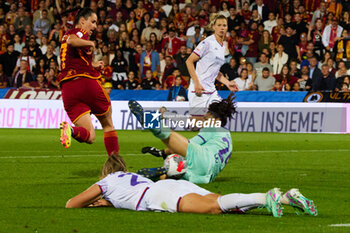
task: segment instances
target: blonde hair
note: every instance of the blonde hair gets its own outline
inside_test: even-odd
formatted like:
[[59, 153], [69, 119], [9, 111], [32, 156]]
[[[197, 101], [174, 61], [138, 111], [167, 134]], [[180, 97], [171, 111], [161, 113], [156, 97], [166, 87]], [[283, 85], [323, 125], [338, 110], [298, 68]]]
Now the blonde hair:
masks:
[[125, 162], [123, 158], [119, 155], [112, 153], [108, 159], [106, 161], [102, 168], [101, 176], [100, 179], [102, 179], [106, 177], [108, 175], [115, 172], [120, 171], [126, 172], [127, 171]]
[[223, 15], [219, 13], [212, 13], [209, 18], [209, 23], [206, 28], [206, 30], [211, 31], [213, 31], [213, 27], [218, 19], [223, 19], [227, 20], [227, 18]]

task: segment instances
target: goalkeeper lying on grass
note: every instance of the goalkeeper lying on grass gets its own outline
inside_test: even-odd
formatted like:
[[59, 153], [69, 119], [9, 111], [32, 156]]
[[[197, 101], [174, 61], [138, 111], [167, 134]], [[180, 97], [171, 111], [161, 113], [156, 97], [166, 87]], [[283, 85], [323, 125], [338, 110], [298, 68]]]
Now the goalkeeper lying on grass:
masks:
[[[222, 127], [209, 127], [201, 129], [198, 135], [189, 140], [181, 135], [173, 131], [168, 128], [150, 129], [151, 132], [164, 143], [167, 147], [163, 153], [159, 153], [159, 157], [161, 156], [165, 159], [168, 154], [177, 154], [185, 157], [188, 167], [187, 171], [182, 178], [193, 183], [208, 183], [214, 181], [215, 177], [223, 170], [232, 154], [232, 143], [230, 131], [224, 128], [228, 120], [231, 119], [236, 112], [234, 101], [233, 92], [228, 97], [219, 102], [215, 102], [209, 105], [208, 111], [204, 117], [204, 120], [209, 120], [212, 122], [220, 121]], [[158, 168], [147, 168], [139, 170], [137, 173], [153, 179], [165, 174], [166, 172], [165, 168], [160, 167]], [[139, 122], [143, 125], [143, 118], [144, 112], [142, 106], [137, 102], [130, 99], [129, 104], [130, 111], [135, 115]], [[151, 154], [155, 155], [158, 153], [155, 148], [145, 152], [155, 152]]]
[[180, 180], [166, 179], [155, 182], [138, 174], [127, 172], [125, 163], [121, 156], [112, 154], [107, 160], [102, 169], [102, 173], [101, 180], [94, 184], [89, 188], [83, 192], [72, 198], [66, 204], [66, 208], [76, 208], [91, 207], [108, 206], [139, 211], [155, 211], [218, 214], [229, 212], [234, 212], [243, 213], [255, 208], [266, 208], [275, 217], [281, 217], [283, 213], [282, 204], [290, 205], [296, 208], [297, 214], [301, 213], [305, 213], [316, 216], [317, 212], [316, 208], [312, 201], [306, 198], [296, 189], [292, 189], [282, 195], [281, 191], [277, 188], [272, 189], [265, 193], [257, 193], [245, 194], [235, 193], [224, 195], [213, 193], [185, 180]]

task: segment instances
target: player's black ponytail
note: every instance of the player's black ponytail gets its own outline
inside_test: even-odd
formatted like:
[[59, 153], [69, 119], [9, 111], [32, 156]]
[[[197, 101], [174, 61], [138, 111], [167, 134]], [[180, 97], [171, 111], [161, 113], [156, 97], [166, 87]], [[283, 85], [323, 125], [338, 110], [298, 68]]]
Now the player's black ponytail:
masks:
[[79, 22], [80, 18], [85, 17], [83, 18], [87, 20], [91, 15], [95, 13], [91, 8], [85, 7], [86, 8], [81, 8], [76, 15], [74, 20], [74, 24], [77, 25]]
[[209, 105], [208, 111], [215, 117], [220, 119], [221, 121], [221, 126], [225, 126], [227, 124], [227, 120], [230, 119], [232, 119], [234, 115], [237, 111], [236, 110], [235, 101], [234, 103], [235, 96], [233, 92], [231, 92], [227, 98], [219, 102], [213, 102], [213, 103]]

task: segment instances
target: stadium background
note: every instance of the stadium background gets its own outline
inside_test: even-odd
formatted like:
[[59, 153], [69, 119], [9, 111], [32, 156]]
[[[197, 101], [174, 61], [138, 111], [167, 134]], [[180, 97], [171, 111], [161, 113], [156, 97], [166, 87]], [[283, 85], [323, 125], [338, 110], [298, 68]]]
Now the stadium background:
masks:
[[[91, 39], [96, 41], [95, 59], [103, 59], [108, 65], [102, 71], [106, 88], [112, 87], [111, 100], [126, 100], [133, 95], [139, 100], [162, 101], [176, 99], [172, 94], [176, 76], [181, 76], [181, 84], [186, 90], [189, 80], [184, 61], [199, 41], [210, 33], [204, 30], [209, 18], [209, 13], [220, 12], [229, 16], [229, 33], [226, 41], [228, 48], [226, 55], [227, 64], [222, 67], [222, 71], [229, 80], [240, 79], [242, 69], [248, 68], [248, 91], [237, 92], [237, 102], [253, 102], [247, 106], [255, 111], [261, 103], [254, 106], [254, 102], [281, 102], [276, 108], [297, 108], [289, 102], [302, 102], [310, 91], [338, 91], [343, 96], [349, 89], [349, 35], [337, 39], [333, 36], [331, 40], [332, 47], [326, 48], [322, 42], [326, 26], [335, 22], [349, 32], [349, 1], [328, 0], [323, 6], [320, 0], [264, 1], [264, 6], [260, 9], [260, 1], [149, 1], [59, 1], [0, 1], [0, 98], [13, 91], [33, 92], [24, 96], [20, 94], [12, 97], [25, 100], [10, 100], [0, 99], [0, 165], [1, 208], [0, 219], [1, 232], [99, 232], [103, 231], [132, 232], [138, 231], [153, 232], [214, 232], [282, 232], [346, 232], [350, 223], [348, 210], [349, 196], [349, 134], [299, 134], [265, 133], [232, 133], [234, 153], [228, 165], [214, 183], [202, 186], [212, 191], [221, 193], [238, 192], [261, 192], [279, 185], [283, 190], [298, 186], [305, 195], [312, 197], [319, 209], [320, 214], [317, 218], [295, 216], [292, 209], [286, 209], [284, 218], [277, 221], [263, 211], [257, 210], [251, 215], [230, 215], [220, 216], [156, 213], [142, 213], [102, 208], [98, 209], [68, 210], [63, 209], [65, 201], [98, 180], [99, 170], [106, 157], [101, 131], [97, 131], [96, 143], [92, 147], [74, 142], [70, 150], [64, 150], [58, 142], [58, 131], [54, 129], [14, 129], [13, 124], [22, 122], [24, 128], [33, 128], [36, 120], [31, 109], [42, 105], [50, 111], [50, 101], [39, 104], [35, 99], [41, 91], [43, 99], [59, 99], [59, 89], [55, 79], [59, 71], [59, 42], [65, 31], [72, 26], [74, 15], [81, 6], [90, 6], [99, 16], [97, 31]], [[132, 172], [142, 167], [159, 166], [160, 160], [140, 154], [141, 147], [151, 145], [161, 147], [160, 143], [147, 132], [118, 130], [122, 152]], [[349, 104], [330, 104], [303, 105], [303, 109], [319, 108], [318, 112], [328, 112], [333, 108], [340, 108], [329, 116], [333, 124], [339, 124], [337, 133], [348, 133]], [[320, 70], [324, 64], [328, 64], [328, 72], [317, 73], [334, 81], [332, 86], [324, 85], [320, 88], [314, 87], [309, 61], [312, 56], [316, 56]], [[254, 77], [261, 79], [261, 69], [266, 66], [271, 70], [272, 81], [269, 90], [261, 91], [250, 79]], [[281, 36], [289, 38], [285, 44], [281, 39], [287, 59], [279, 61], [276, 46]], [[26, 118], [14, 118], [11, 125], [11, 108], [15, 111], [17, 103], [23, 107], [17, 108]], [[288, 74], [283, 74], [275, 64], [287, 63], [290, 68]], [[223, 86], [216, 84], [222, 95], [227, 95]], [[274, 13], [279, 19], [268, 20], [269, 13]], [[292, 35], [285, 35], [288, 27], [293, 28]], [[144, 77], [148, 68], [152, 71], [148, 79]], [[319, 17], [320, 28], [312, 26]], [[194, 136], [193, 132], [181, 132], [188, 137]], [[20, 84], [19, 80], [25, 74], [26, 80]], [[297, 44], [300, 51], [300, 57], [295, 51]], [[64, 112], [59, 112], [59, 117], [64, 118]], [[254, 43], [246, 44], [253, 37]], [[49, 91], [58, 93], [53, 97]], [[349, 102], [345, 97], [340, 102]], [[147, 51], [147, 41], [151, 51]]]

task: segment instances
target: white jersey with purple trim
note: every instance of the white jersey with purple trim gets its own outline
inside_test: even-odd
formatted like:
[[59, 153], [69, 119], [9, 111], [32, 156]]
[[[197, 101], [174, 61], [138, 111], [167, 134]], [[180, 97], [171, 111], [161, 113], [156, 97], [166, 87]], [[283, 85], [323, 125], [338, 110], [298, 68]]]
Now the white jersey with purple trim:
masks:
[[[215, 80], [219, 72], [221, 67], [225, 62], [225, 44], [221, 45], [216, 39], [215, 35], [211, 35], [204, 40], [200, 42], [193, 52], [200, 57], [196, 65], [196, 73], [198, 77], [200, 83], [205, 90], [204, 93], [208, 93], [216, 91], [215, 84]], [[191, 78], [191, 82], [189, 87], [189, 91], [194, 91], [194, 84]]]
[[175, 180], [169, 179], [157, 181], [155, 183], [149, 179], [134, 173], [116, 172], [109, 175], [100, 181], [96, 183], [100, 188], [103, 194], [103, 198], [110, 202], [116, 208], [144, 211], [154, 211], [177, 212], [178, 210], [181, 198], [190, 193], [195, 193], [203, 196], [212, 193], [192, 183], [185, 180]]
[[197, 96], [196, 93], [189, 91], [188, 95], [190, 111], [189, 112], [191, 116], [204, 116], [208, 110], [209, 105], [214, 102], [220, 102], [222, 99], [218, 94], [217, 90], [212, 93], [204, 94], [200, 95], [202, 96]]
[[143, 209], [139, 209], [138, 206], [145, 192], [146, 192], [150, 185], [155, 183], [149, 179], [134, 173], [116, 172], [108, 175], [108, 176], [96, 183], [100, 188], [103, 195], [103, 198], [110, 202], [115, 208], [119, 208], [135, 210], [145, 210]]

